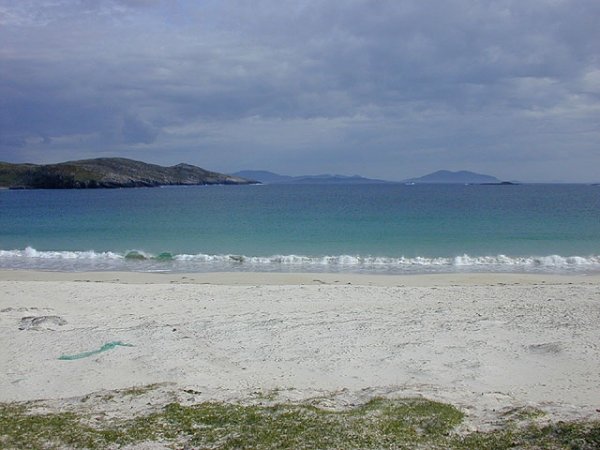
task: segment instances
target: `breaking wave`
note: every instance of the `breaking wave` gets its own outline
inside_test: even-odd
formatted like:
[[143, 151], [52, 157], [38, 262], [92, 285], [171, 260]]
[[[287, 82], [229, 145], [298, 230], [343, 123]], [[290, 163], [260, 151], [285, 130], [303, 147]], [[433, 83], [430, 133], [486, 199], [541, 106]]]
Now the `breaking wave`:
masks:
[[548, 272], [552, 273], [595, 272], [600, 271], [600, 255], [580, 256], [562, 256], [558, 255], [538, 256], [509, 256], [505, 255], [485, 256], [474, 256], [464, 255], [452, 257], [386, 257], [350, 255], [318, 256], [289, 255], [251, 256], [228, 254], [215, 255], [207, 254], [175, 254], [168, 252], [154, 254], [139, 250], [130, 250], [125, 252], [67, 251], [41, 251], [28, 247], [22, 250], [0, 250], [0, 269], [26, 269], [68, 271], [106, 271], [110, 270], [184, 272], [241, 271], [290, 272], [294, 271], [333, 272], [362, 272], [400, 274], [405, 273], [476, 272]]

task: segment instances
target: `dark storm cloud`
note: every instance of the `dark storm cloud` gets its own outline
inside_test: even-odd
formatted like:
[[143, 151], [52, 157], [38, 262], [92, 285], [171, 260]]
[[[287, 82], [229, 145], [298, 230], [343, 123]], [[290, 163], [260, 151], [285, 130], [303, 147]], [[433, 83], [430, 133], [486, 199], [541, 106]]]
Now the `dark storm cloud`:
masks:
[[221, 170], [234, 170], [249, 166], [289, 172], [354, 172], [397, 179], [440, 168], [480, 170], [511, 178], [584, 179], [594, 176], [589, 162], [599, 163], [600, 69], [598, 52], [600, 5], [597, 1], [384, 1], [212, 1], [198, 2], [137, 0], [91, 1], [0, 1], [0, 146], [0, 151], [17, 161], [18, 155], [43, 161], [109, 153], [167, 163], [186, 161]]

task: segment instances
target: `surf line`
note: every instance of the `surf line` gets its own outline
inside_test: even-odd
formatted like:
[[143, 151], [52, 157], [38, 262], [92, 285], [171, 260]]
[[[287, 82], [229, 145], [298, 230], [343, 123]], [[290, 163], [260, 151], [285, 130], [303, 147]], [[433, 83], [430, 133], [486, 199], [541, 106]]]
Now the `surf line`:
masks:
[[114, 348], [118, 346], [131, 347], [135, 345], [121, 342], [123, 341], [114, 341], [103, 344], [99, 349], [80, 353], [71, 355], [62, 355], [57, 358], [60, 360], [75, 360], [84, 358], [98, 354]]

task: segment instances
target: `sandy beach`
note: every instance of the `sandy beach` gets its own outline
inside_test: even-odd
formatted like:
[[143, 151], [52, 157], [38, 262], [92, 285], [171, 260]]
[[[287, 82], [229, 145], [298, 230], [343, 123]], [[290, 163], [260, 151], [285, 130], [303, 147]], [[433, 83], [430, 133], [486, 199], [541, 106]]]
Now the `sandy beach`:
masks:
[[[73, 273], [1, 271], [0, 276], [0, 401], [62, 400], [98, 392], [164, 382], [172, 390], [192, 393], [189, 401], [243, 399], [257, 392], [277, 392], [283, 399], [300, 400], [329, 393], [340, 402], [357, 402], [373, 396], [422, 396], [451, 403], [465, 410], [474, 421], [485, 422], [495, 411], [516, 406], [536, 406], [556, 418], [598, 418], [600, 405], [600, 276], [567, 276], [480, 274], [385, 276], [341, 274], [268, 274], [246, 273], [202, 274]], [[78, 359], [58, 359], [101, 349], [104, 344], [117, 342], [124, 344]]]

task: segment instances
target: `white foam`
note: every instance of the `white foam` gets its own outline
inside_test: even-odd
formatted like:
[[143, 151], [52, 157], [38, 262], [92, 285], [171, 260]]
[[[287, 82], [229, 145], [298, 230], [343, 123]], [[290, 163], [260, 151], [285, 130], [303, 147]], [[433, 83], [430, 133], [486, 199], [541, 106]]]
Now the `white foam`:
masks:
[[157, 255], [140, 250], [131, 250], [121, 253], [107, 251], [103, 252], [87, 251], [40, 251], [28, 246], [22, 250], [0, 250], [0, 268], [44, 268], [52, 270], [115, 270], [120, 269], [146, 271], [171, 270], [175, 271], [234, 270], [334, 270], [353, 270], [401, 273], [402, 272], [420, 272], [466, 270], [487, 271], [545, 271], [600, 270], [600, 255], [574, 256], [549, 255], [543, 256], [510, 256], [502, 254], [491, 256], [471, 256], [467, 254], [453, 257], [394, 257], [351, 255], [334, 255], [318, 256], [294, 255], [251, 256], [231, 254], [174, 254], [171, 260], [163, 260]]
[[96, 252], [92, 250], [86, 251], [39, 251], [31, 247], [27, 247], [23, 250], [0, 250], [0, 259], [20, 258], [43, 259], [123, 259], [125, 256], [112, 252]]

